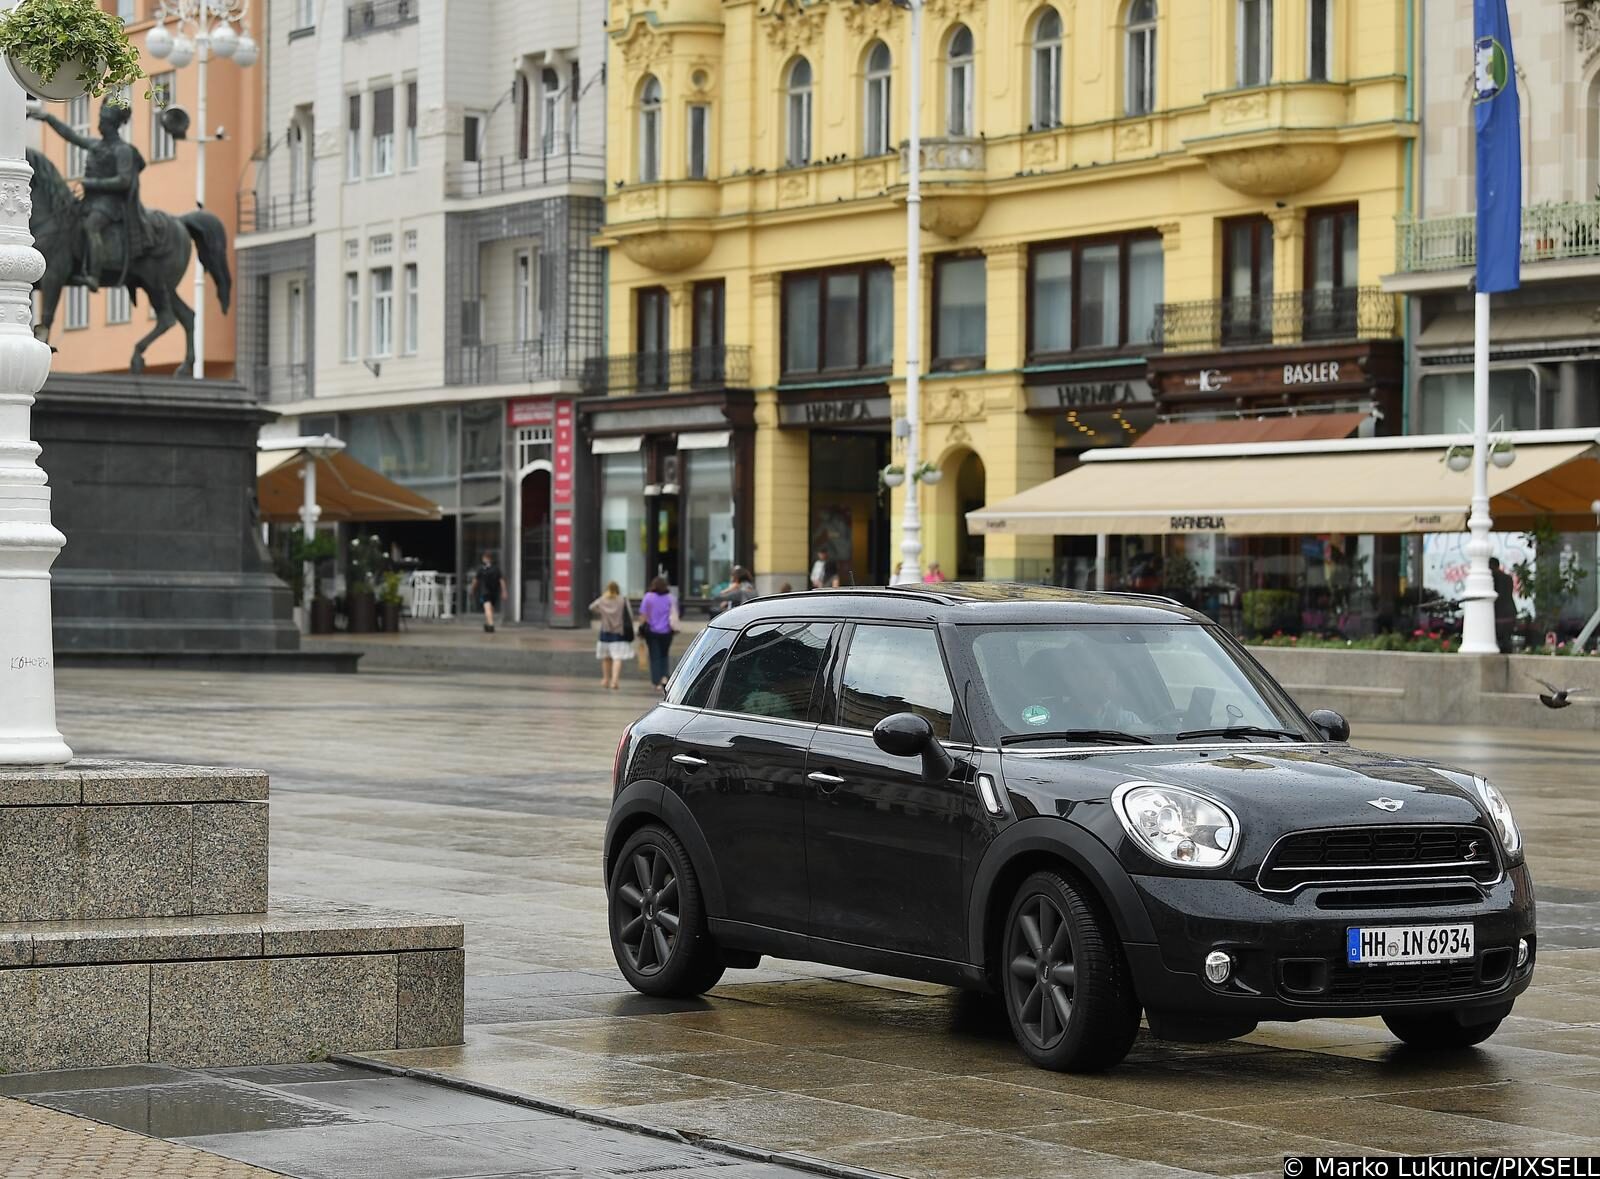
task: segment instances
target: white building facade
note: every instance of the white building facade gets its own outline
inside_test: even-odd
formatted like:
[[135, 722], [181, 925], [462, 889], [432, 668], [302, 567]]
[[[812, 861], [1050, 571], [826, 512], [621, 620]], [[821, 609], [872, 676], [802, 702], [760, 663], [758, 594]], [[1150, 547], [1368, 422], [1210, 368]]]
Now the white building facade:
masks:
[[591, 245], [603, 218], [604, 29], [596, 6], [577, 0], [270, 0], [265, 31], [267, 134], [240, 197], [239, 372], [259, 398], [285, 416], [268, 429], [279, 434], [333, 433], [347, 441], [352, 456], [441, 505], [442, 522], [366, 527], [429, 569], [470, 571], [483, 550], [495, 551], [513, 587], [513, 609], [527, 620], [571, 615], [572, 403], [582, 392], [585, 369], [603, 353], [604, 255]]

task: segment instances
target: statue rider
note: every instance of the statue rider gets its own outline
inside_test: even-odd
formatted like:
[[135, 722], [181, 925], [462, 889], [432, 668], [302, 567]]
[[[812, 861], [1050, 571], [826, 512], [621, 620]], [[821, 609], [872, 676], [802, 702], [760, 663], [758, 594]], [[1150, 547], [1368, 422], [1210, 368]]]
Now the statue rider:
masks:
[[143, 210], [139, 198], [139, 174], [146, 164], [137, 149], [118, 134], [131, 117], [130, 107], [107, 101], [101, 105], [99, 120], [100, 140], [89, 138], [41, 109], [30, 107], [29, 116], [42, 120], [64, 139], [87, 153], [82, 177], [85, 243], [81, 273], [68, 280], [68, 285], [83, 285], [92, 291], [99, 290], [103, 274], [113, 265], [125, 278], [129, 263], [144, 244]]

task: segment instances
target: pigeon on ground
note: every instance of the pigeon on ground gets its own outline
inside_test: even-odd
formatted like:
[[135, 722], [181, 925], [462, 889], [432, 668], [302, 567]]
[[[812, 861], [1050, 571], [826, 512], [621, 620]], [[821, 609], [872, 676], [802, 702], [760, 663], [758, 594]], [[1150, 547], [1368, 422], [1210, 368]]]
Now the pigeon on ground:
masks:
[[1562, 709], [1568, 707], [1571, 703], [1570, 697], [1582, 694], [1583, 689], [1569, 688], [1560, 688], [1548, 682], [1536, 677], [1527, 677], [1545, 688], [1548, 692], [1539, 694], [1539, 700], [1546, 707], [1552, 709]]

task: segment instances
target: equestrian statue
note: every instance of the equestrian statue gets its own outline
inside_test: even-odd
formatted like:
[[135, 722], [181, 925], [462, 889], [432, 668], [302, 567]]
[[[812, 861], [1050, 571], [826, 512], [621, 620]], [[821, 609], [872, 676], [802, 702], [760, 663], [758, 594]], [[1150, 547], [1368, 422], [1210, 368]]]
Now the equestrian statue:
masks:
[[30, 104], [29, 115], [46, 123], [60, 136], [86, 153], [80, 199], [45, 154], [28, 147], [25, 157], [32, 169], [30, 230], [47, 266], [39, 285], [40, 312], [34, 335], [47, 343], [62, 288], [69, 285], [98, 290], [103, 286], [125, 286], [133, 304], [142, 289], [156, 314], [155, 326], [136, 344], [129, 365], [131, 373], [143, 373], [145, 349], [178, 322], [186, 334], [186, 356], [176, 375], [190, 375], [194, 364], [194, 312], [176, 292], [188, 271], [192, 243], [202, 266], [215, 282], [221, 309], [227, 314], [231, 291], [225, 228], [219, 218], [202, 208], [178, 216], [144, 207], [139, 198], [139, 177], [146, 164], [137, 149], [119, 136], [130, 117], [130, 108], [107, 101], [100, 109], [98, 140], [81, 134], [55, 117]]

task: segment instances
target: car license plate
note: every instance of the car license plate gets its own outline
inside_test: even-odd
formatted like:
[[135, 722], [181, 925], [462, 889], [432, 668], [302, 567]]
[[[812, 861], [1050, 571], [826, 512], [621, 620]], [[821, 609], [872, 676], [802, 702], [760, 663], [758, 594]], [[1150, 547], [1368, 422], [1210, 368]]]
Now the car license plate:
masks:
[[1350, 927], [1347, 931], [1347, 960], [1349, 964], [1387, 964], [1469, 959], [1474, 955], [1474, 926], [1469, 924], [1461, 924], [1390, 927]]

